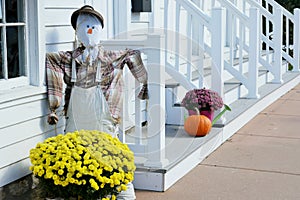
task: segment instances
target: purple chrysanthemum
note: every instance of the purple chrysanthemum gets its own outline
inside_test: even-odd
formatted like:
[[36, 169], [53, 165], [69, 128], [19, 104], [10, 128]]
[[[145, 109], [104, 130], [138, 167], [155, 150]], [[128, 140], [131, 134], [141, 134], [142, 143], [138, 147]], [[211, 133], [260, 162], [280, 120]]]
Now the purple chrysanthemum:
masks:
[[214, 91], [208, 89], [202, 88], [204, 89], [194, 89], [187, 92], [181, 103], [182, 106], [189, 110], [192, 110], [196, 108], [200, 109], [213, 110], [217, 110], [223, 107], [223, 101], [219, 94]]

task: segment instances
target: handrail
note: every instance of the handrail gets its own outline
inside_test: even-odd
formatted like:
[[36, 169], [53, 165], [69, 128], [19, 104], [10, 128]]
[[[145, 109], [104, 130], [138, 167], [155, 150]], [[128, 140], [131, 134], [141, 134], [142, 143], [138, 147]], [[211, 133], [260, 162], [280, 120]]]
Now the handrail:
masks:
[[[269, 19], [273, 20], [274, 18], [273, 16], [268, 10], [264, 9], [260, 9], [261, 14], [266, 15]], [[249, 4], [257, 8], [261, 8], [263, 6], [258, 3], [258, 2], [251, 0], [246, 0]]]
[[204, 25], [209, 27], [210, 22], [210, 18], [199, 8], [198, 7], [196, 4], [191, 1], [183, 0], [176, 0], [180, 5], [184, 6], [185, 9], [191, 12], [191, 14], [198, 16], [200, 20], [201, 20]]
[[267, 4], [269, 2], [273, 4], [274, 6], [275, 4], [277, 8], [282, 8], [283, 12], [283, 14], [287, 16], [288, 18], [293, 19], [294, 19], [294, 16], [286, 9], [278, 3], [277, 2], [273, 0], [269, 0], [268, 2], [267, 0]]
[[[270, 1], [266, 1], [266, 3], [272, 3], [270, 4], [274, 7], [275, 4], [276, 7], [274, 8], [279, 8], [282, 9], [283, 15], [284, 15], [288, 18], [294, 23], [295, 19], [294, 20], [294, 15], [291, 13], [286, 9], [278, 3], [277, 2], [273, 0], [268, 0]], [[273, 20], [274, 18], [274, 17], [268, 10], [264, 8], [264, 9], [261, 9], [262, 8], [263, 8], [263, 6], [257, 2], [252, 0], [246, 0], [249, 4], [258, 8], [260, 8], [260, 10], [260, 12], [268, 17], [268, 18]]]
[[222, 5], [224, 6], [231, 11], [240, 18], [243, 23], [248, 24], [249, 18], [250, 17], [248, 17], [239, 10], [237, 8], [234, 4], [229, 1], [225, 1], [227, 0], [223, 1], [219, 1], [221, 4]]
[[[289, 22], [292, 22], [295, 31], [295, 27], [300, 26], [296, 23], [299, 23], [296, 19], [295, 15], [294, 15], [289, 11], [280, 5], [280, 4], [273, 0], [266, 0], [266, 7], [257, 2], [253, 0], [247, 0], [247, 1], [250, 5], [258, 7], [261, 10], [259, 11], [264, 13], [264, 14], [268, 13], [268, 18], [273, 19], [269, 17], [270, 13], [273, 17], [273, 18], [277, 17], [277, 21], [280, 20], [277, 15], [278, 15], [278, 10], [280, 10], [281, 19], [285, 16], [286, 29], [289, 29]], [[292, 33], [288, 31], [287, 30], [284, 37], [286, 38], [285, 43], [283, 43], [279, 45], [277, 45], [278, 49], [280, 49], [281, 53], [280, 57], [282, 57], [286, 60], [294, 67], [298, 68], [298, 54], [297, 56], [298, 49], [294, 51], [293, 55], [290, 55], [290, 48], [289, 50], [290, 42], [290, 37], [293, 37], [293, 41], [295, 46], [297, 40], [296, 38], [298, 37], [297, 34]], [[267, 10], [270, 4], [273, 8], [273, 12], [271, 13]], [[271, 42], [273, 41], [268, 41], [268, 44], [273, 47], [275, 44]], [[262, 40], [264, 40], [268, 39], [263, 36], [262, 35]], [[281, 47], [286, 46], [285, 50]]]
[[138, 38], [134, 38], [126, 39], [127, 38], [119, 39], [113, 39], [105, 40], [101, 41], [101, 45], [105, 46], [106, 48], [114, 50], [115, 47], [121, 48], [119, 47], [131, 48], [133, 49], [142, 47], [146, 45], [147, 38], [145, 37], [136, 37]]

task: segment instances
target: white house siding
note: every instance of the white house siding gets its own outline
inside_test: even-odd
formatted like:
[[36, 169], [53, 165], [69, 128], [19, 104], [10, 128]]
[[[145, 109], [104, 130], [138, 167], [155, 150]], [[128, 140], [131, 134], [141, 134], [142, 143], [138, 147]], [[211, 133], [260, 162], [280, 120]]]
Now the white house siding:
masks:
[[74, 35], [74, 31], [71, 25], [70, 21], [71, 15], [75, 10], [84, 5], [86, 1], [82, 0], [70, 0], [66, 1], [56, 0], [51, 0], [53, 1], [47, 0], [49, 1], [45, 1], [44, 10], [45, 33], [46, 47], [46, 51], [49, 52], [65, 51], [73, 49]]
[[[47, 101], [46, 96], [40, 89], [30, 88], [31, 89], [26, 89], [30, 95], [22, 97], [18, 99], [0, 103], [0, 114], [1, 118], [0, 125], [0, 153], [1, 157], [0, 162], [0, 187], [30, 173], [29, 169], [30, 163], [28, 158], [29, 150], [35, 146], [39, 142], [50, 136], [54, 135], [53, 127], [50, 127], [47, 123]], [[57, 127], [61, 126], [60, 122]], [[59, 132], [61, 129], [57, 128]]]

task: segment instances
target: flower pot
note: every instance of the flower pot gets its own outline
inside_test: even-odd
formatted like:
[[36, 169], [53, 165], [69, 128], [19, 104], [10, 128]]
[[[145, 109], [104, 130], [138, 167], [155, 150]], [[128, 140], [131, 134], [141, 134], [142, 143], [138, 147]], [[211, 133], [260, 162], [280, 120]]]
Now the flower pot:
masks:
[[[208, 110], [200, 110], [200, 115], [204, 115], [210, 119], [210, 121], [212, 121], [214, 117], [214, 111]], [[188, 112], [190, 116], [193, 115], [197, 115], [197, 111], [195, 110], [188, 110]]]

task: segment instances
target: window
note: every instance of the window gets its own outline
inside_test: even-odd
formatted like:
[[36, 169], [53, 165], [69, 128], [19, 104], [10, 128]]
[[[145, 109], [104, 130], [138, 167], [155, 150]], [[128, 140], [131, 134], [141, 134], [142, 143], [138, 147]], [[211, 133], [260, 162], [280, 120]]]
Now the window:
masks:
[[26, 45], [25, 11], [25, 0], [0, 0], [0, 63], [0, 81], [4, 80], [8, 80], [15, 78], [19, 78], [28, 76], [26, 66], [25, 43]]

